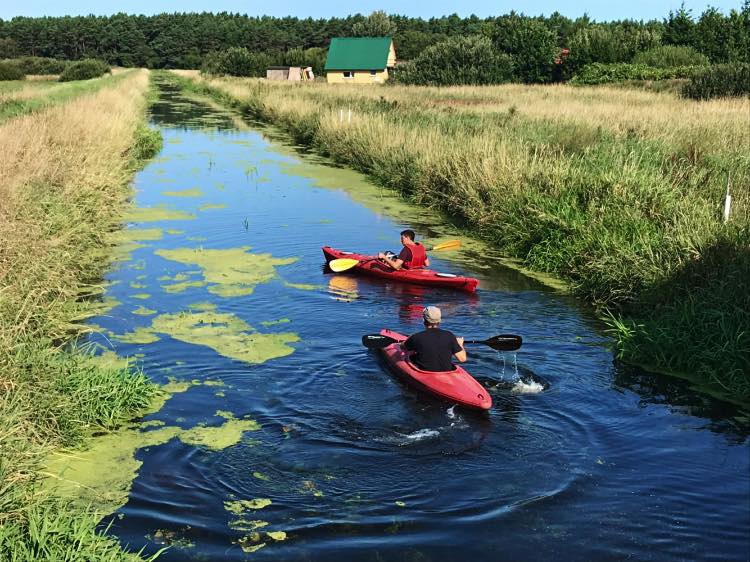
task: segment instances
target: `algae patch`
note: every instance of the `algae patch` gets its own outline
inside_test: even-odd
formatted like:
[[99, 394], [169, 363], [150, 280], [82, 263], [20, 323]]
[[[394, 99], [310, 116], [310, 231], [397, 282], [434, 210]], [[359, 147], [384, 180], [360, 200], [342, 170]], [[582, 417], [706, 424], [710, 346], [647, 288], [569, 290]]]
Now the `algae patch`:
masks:
[[120, 243], [143, 241], [153, 241], [161, 239], [163, 235], [162, 229], [158, 228], [152, 228], [142, 229], [132, 228], [118, 231], [112, 235], [113, 242]]
[[299, 341], [299, 335], [292, 333], [282, 333], [266, 334], [255, 332], [252, 327], [238, 317], [230, 313], [222, 313], [211, 311], [200, 311], [193, 313], [186, 312], [165, 314], [154, 318], [150, 331], [167, 334], [173, 338], [191, 344], [207, 346], [227, 357], [250, 363], [262, 363], [270, 359], [286, 356], [294, 352], [294, 348], [287, 344]]
[[[154, 420], [132, 426], [92, 439], [86, 451], [60, 451], [53, 453], [49, 459], [44, 472], [47, 477], [44, 484], [45, 488], [54, 488], [58, 495], [70, 498], [84, 505], [91, 504], [104, 515], [114, 512], [127, 502], [132, 483], [143, 462], [135, 458], [136, 450], [163, 444], [176, 437], [187, 444], [202, 446], [215, 450], [232, 446], [239, 442], [244, 431], [258, 430], [260, 426], [254, 420], [230, 418], [218, 427], [195, 427], [186, 430], [170, 426], [141, 431], [164, 422]], [[180, 383], [174, 382], [164, 386], [161, 393], [153, 402], [151, 412], [158, 411], [175, 392], [183, 392], [196, 384], [192, 382]], [[262, 505], [263, 499], [247, 505]]]
[[211, 250], [207, 249], [183, 248], [169, 250], [165, 249], [157, 250], [155, 254], [167, 259], [186, 264], [197, 264], [202, 270], [204, 278], [209, 285], [207, 291], [225, 297], [250, 295], [256, 286], [269, 281], [276, 277], [276, 267], [293, 263], [299, 258], [275, 258], [270, 254], [252, 254], [247, 252], [252, 247], [245, 246], [237, 248]]
[[169, 209], [164, 205], [154, 207], [135, 207], [129, 210], [125, 217], [127, 221], [136, 223], [141, 222], [154, 222], [172, 220], [188, 220], [195, 219], [196, 215], [173, 209]]
[[236, 515], [240, 516], [249, 510], [260, 510], [272, 504], [272, 500], [265, 498], [258, 498], [250, 500], [243, 500], [225, 501], [224, 506], [226, 510]]
[[164, 191], [160, 193], [165, 196], [180, 197], [199, 197], [203, 195], [203, 192], [198, 188], [193, 188], [189, 189], [180, 190]]
[[198, 210], [201, 211], [220, 209], [226, 208], [228, 206], [225, 204], [205, 204], [200, 206]]
[[140, 327], [133, 331], [119, 335], [112, 336], [119, 341], [126, 343], [137, 344], [149, 344], [157, 341], [161, 339], [147, 328]]
[[150, 309], [143, 306], [139, 306], [139, 307], [133, 310], [133, 314], [144, 316], [148, 316], [156, 314], [157, 312], [156, 310]]

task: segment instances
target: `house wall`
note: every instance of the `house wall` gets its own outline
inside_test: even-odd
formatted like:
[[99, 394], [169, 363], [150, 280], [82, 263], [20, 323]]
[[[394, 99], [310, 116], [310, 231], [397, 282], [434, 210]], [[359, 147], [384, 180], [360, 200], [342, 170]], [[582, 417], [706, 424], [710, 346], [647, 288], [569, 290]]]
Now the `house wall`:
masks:
[[267, 69], [266, 78], [269, 80], [287, 80], [289, 74], [289, 70], [275, 69]]
[[334, 83], [364, 84], [383, 83], [388, 79], [388, 69], [378, 70], [373, 76], [370, 71], [352, 71], [353, 76], [349, 78], [344, 78], [344, 71], [329, 71], [326, 73], [327, 83]]

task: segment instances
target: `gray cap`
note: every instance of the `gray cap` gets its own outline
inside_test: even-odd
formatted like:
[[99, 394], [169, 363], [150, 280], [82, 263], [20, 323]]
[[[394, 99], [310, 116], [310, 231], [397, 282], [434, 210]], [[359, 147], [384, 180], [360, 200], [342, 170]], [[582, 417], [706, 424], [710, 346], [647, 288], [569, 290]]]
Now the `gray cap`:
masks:
[[429, 306], [423, 309], [423, 317], [425, 322], [432, 324], [439, 324], [441, 321], [441, 311], [438, 307], [434, 306]]

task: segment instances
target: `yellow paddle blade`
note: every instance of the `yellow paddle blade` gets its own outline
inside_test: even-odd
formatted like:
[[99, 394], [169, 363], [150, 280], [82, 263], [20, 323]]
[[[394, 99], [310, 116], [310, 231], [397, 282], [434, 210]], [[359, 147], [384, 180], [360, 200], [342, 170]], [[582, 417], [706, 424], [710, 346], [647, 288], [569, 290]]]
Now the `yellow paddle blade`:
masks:
[[335, 259], [329, 262], [328, 265], [331, 270], [335, 272], [342, 272], [350, 269], [360, 263], [359, 260], [347, 258], [342, 258], [340, 259]]
[[439, 244], [432, 247], [432, 251], [442, 250], [455, 249], [459, 248], [461, 245], [461, 240], [451, 240]]

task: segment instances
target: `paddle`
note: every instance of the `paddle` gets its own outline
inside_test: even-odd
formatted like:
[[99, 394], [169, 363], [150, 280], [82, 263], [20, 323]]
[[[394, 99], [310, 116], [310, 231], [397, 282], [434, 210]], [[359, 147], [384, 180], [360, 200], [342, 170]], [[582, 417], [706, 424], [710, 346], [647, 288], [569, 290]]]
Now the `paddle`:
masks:
[[[366, 260], [359, 260], [348, 258], [342, 258], [338, 259], [334, 259], [328, 263], [329, 268], [334, 272], [342, 272], [348, 270], [361, 263], [365, 263], [367, 261], [372, 261], [378, 258], [369, 258]], [[428, 251], [437, 251], [460, 248], [461, 244], [460, 240], [450, 240], [434, 246]]]
[[[503, 351], [514, 351], [520, 348], [522, 344], [522, 337], [517, 335], [507, 334], [503, 334], [494, 336], [485, 340], [465, 340], [463, 344], [479, 344], [486, 345], [496, 350]], [[381, 349], [399, 341], [393, 338], [379, 334], [367, 334], [362, 337], [362, 344], [369, 349]]]

